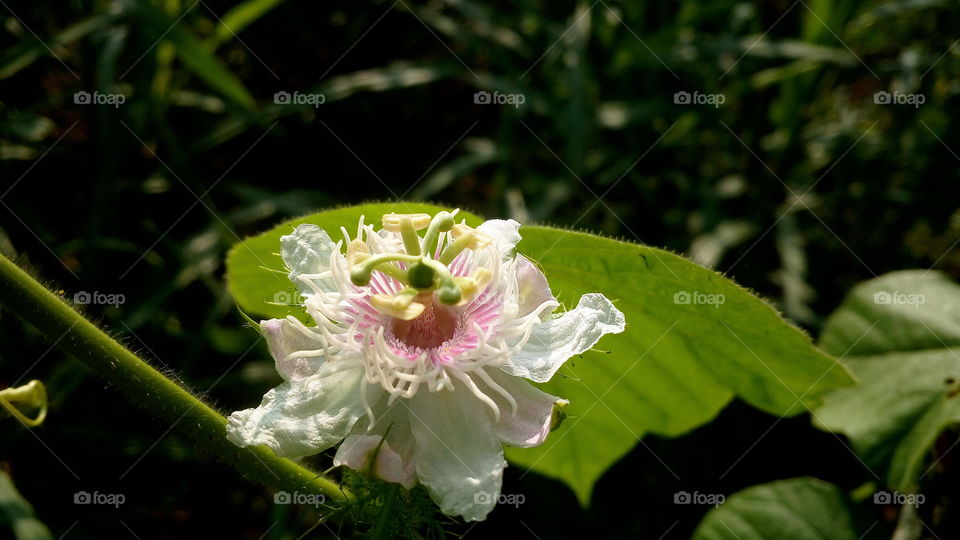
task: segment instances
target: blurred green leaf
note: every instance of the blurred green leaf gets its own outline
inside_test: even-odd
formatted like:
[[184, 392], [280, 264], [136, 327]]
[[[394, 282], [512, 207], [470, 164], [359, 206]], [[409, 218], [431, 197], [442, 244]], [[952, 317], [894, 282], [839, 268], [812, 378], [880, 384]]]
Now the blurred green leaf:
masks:
[[693, 536], [693, 540], [765, 540], [774, 538], [784, 540], [859, 540], [885, 537], [882, 530], [863, 508], [858, 507], [844, 492], [834, 485], [814, 478], [803, 477], [778, 481], [750, 487], [734, 494], [721, 505], [711, 510], [700, 524]]
[[221, 64], [219, 60], [204, 48], [194, 35], [182, 27], [183, 21], [174, 20], [161, 11], [146, 2], [135, 2], [132, 9], [156, 34], [174, 45], [178, 56], [187, 68], [226, 98], [248, 110], [254, 109], [256, 105], [254, 98], [235, 75]]
[[206, 41], [205, 45], [212, 50], [221, 44], [233, 38], [245, 28], [285, 1], [283, 0], [246, 0], [231, 8], [222, 18], [218, 18], [218, 23], [211, 37]]
[[0, 134], [9, 134], [21, 141], [35, 143], [41, 141], [52, 133], [56, 126], [54, 122], [48, 118], [42, 116], [27, 114], [19, 114], [9, 117], [0, 127]]
[[0, 523], [8, 524], [12, 530], [14, 537], [18, 540], [52, 540], [53, 536], [44, 524], [35, 518], [32, 506], [19, 493], [8, 473], [0, 468]]
[[51, 50], [55, 47], [68, 44], [91, 33], [107, 27], [117, 18], [116, 14], [105, 14], [87, 18], [68, 27], [45, 42], [34, 36], [18, 45], [6, 50], [0, 57], [0, 80], [7, 78], [33, 63], [37, 58], [51, 54]]
[[847, 435], [853, 447], [869, 466], [877, 468], [891, 488], [904, 491], [915, 490], [931, 447], [943, 429], [960, 421], [960, 312], [960, 287], [942, 273], [915, 270], [891, 273], [856, 286], [828, 320], [819, 342], [824, 349], [839, 356], [860, 381], [858, 386], [829, 393], [823, 406], [816, 411], [815, 420], [820, 427]]
[[[382, 68], [363, 70], [330, 78], [321, 83], [306, 90], [302, 93], [323, 94], [327, 104], [343, 100], [362, 92], [380, 92], [396, 90], [429, 84], [455, 75], [458, 71], [454, 62], [419, 64], [413, 64], [403, 61], [398, 61]], [[216, 125], [194, 145], [193, 150], [198, 152], [222, 144], [247, 130], [251, 125], [248, 119], [231, 116]], [[258, 118], [261, 123], [269, 123], [284, 116], [296, 114], [316, 106], [308, 104], [269, 104], [262, 108]]]
[[[735, 396], [771, 414], [791, 416], [817, 405], [825, 391], [852, 384], [852, 379], [839, 364], [813, 347], [808, 336], [782, 319], [768, 304], [721, 275], [674, 254], [662, 250], [582, 233], [542, 227], [523, 227], [519, 250], [541, 264], [556, 297], [568, 307], [573, 307], [581, 294], [598, 291], [610, 297], [627, 318], [627, 332], [604, 337], [599, 346], [611, 354], [593, 351], [569, 362], [543, 389], [571, 401], [564, 410], [570, 417], [543, 446], [531, 449], [509, 449], [508, 456], [517, 463], [569, 483], [584, 504], [588, 503], [594, 482], [647, 432], [676, 437], [712, 419]], [[717, 304], [703, 304], [713, 298]]]

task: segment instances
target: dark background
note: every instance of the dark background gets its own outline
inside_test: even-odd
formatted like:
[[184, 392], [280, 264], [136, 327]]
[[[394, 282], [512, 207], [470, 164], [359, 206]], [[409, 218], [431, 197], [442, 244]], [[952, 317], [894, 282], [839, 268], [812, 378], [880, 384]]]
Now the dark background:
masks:
[[[251, 406], [278, 380], [266, 351], [236, 312], [224, 285], [224, 254], [232, 244], [288, 218], [335, 205], [401, 198], [437, 201], [485, 215], [581, 228], [685, 253], [765, 296], [813, 335], [852, 285], [890, 270], [919, 267], [960, 274], [957, 167], [960, 137], [952, 128], [960, 90], [960, 8], [948, 2], [797, 1], [501, 2], [357, 2], [251, 1], [242, 5], [264, 10], [219, 28], [234, 4], [220, 1], [97, 2], [4, 0], [0, 11], [0, 247], [70, 298], [79, 291], [123, 294], [124, 305], [86, 309], [128, 346], [177, 375], [226, 412]], [[315, 522], [316, 513], [272, 504], [272, 492], [249, 484], [122, 397], [10, 313], [0, 317], [0, 388], [40, 378], [50, 387], [52, 409], [44, 426], [29, 432], [7, 419], [0, 440], [0, 463], [56, 536], [297, 538]], [[678, 490], [729, 494], [756, 483], [802, 475], [817, 476], [852, 490], [873, 478], [838, 437], [813, 429], [806, 416], [782, 421], [735, 402], [713, 423], [673, 440], [650, 436], [599, 481], [590, 510], [580, 509], [566, 486], [510, 467], [504, 492], [527, 494], [528, 505], [499, 508], [475, 528], [452, 522], [446, 529], [472, 537], [550, 538], [565, 534], [685, 539], [709, 507], [673, 505]], [[126, 494], [121, 508], [73, 505], [78, 490]], [[278, 91], [324, 94], [326, 102], [317, 107], [276, 105]], [[478, 90], [525, 96], [521, 107], [474, 103]], [[119, 107], [74, 103], [79, 91], [125, 95]], [[878, 90], [924, 96], [922, 106], [874, 103]], [[721, 106], [674, 103], [676, 91], [723, 95]], [[950, 466], [923, 488], [930, 498], [957, 483]], [[950, 537], [950, 522], [927, 515], [929, 537]], [[255, 101], [230, 96], [231, 78]], [[222, 73], [197, 59], [213, 57], [225, 68]], [[895, 518], [875, 509], [883, 528]], [[683, 475], [680, 483], [656, 456]]]

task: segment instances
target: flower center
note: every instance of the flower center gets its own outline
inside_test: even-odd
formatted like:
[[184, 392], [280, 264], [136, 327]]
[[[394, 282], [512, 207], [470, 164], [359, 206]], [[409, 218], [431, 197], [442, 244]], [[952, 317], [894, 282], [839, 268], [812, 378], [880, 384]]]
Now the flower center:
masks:
[[[383, 230], [397, 234], [402, 238], [404, 252], [389, 249], [375, 254], [371, 253], [368, 245], [359, 238], [348, 243], [347, 256], [350, 267], [350, 280], [357, 288], [370, 285], [375, 271], [400, 284], [400, 288], [388, 295], [382, 290], [369, 296], [370, 305], [383, 314], [407, 323], [395, 322], [396, 330], [395, 335], [407, 345], [424, 348], [435, 347], [452, 338], [457, 326], [457, 318], [450, 309], [466, 304], [476, 296], [491, 278], [491, 272], [485, 268], [478, 268], [470, 275], [455, 275], [449, 266], [466, 250], [477, 251], [491, 245], [493, 238], [462, 223], [457, 225], [454, 220], [455, 212], [441, 212], [432, 218], [426, 214], [388, 214], [383, 216]], [[426, 232], [421, 239], [417, 231], [425, 228]]]
[[417, 296], [416, 301], [425, 306], [423, 312], [415, 318], [410, 320], [392, 319], [389, 330], [398, 341], [410, 347], [424, 349], [436, 348], [449, 341], [455, 336], [459, 321], [459, 317], [456, 308], [437, 303], [431, 293], [423, 293]]

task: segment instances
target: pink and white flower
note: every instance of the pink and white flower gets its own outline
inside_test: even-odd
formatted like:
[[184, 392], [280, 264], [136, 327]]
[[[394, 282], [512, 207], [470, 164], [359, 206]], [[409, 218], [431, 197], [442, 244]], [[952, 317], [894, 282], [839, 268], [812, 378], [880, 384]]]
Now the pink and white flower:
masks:
[[555, 315], [558, 305], [541, 270], [514, 250], [520, 239], [517, 221], [488, 220], [476, 229], [455, 222], [455, 213], [442, 212], [432, 217], [425, 214], [385, 215], [379, 232], [361, 219], [354, 239], [342, 228], [344, 241], [335, 243], [322, 228], [305, 223], [281, 239], [281, 255], [315, 325], [306, 325], [293, 317], [261, 321], [261, 328], [284, 382], [267, 393], [259, 407], [235, 412], [229, 417], [228, 438], [240, 446], [266, 445], [280, 455], [295, 458], [315, 454], [341, 442], [334, 463], [366, 471], [409, 488], [421, 482], [444, 513], [482, 521], [497, 501], [505, 465], [502, 444], [529, 448], [543, 443], [564, 400], [544, 393], [523, 379], [546, 383], [567, 359], [593, 347], [604, 334], [624, 331], [624, 316], [602, 294], [585, 294], [574, 309]]

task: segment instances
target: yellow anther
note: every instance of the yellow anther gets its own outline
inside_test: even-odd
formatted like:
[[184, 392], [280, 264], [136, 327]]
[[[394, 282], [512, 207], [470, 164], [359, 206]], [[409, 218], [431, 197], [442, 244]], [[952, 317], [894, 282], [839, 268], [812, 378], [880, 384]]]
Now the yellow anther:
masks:
[[347, 257], [348, 261], [351, 266], [361, 262], [369, 256], [369, 251], [365, 242], [358, 239], [354, 239], [349, 243], [347, 251]]
[[490, 236], [479, 231], [462, 223], [453, 226], [450, 233], [455, 240], [446, 246], [440, 257], [440, 261], [445, 264], [450, 264], [456, 256], [460, 254], [464, 249], [479, 250], [491, 244], [493, 240]]
[[452, 237], [459, 242], [463, 242], [465, 248], [476, 250], [485, 247], [491, 243], [493, 239], [490, 236], [464, 224], [457, 224], [451, 231]]
[[413, 302], [413, 297], [406, 295], [391, 296], [378, 294], [370, 297], [370, 304], [381, 313], [405, 321], [414, 319], [424, 312], [425, 306], [418, 302]]
[[458, 277], [454, 278], [456, 282], [459, 286], [462, 292], [462, 298], [459, 303], [459, 305], [465, 304], [473, 299], [483, 288], [489, 281], [491, 277], [491, 271], [482, 268], [476, 270], [470, 277]]
[[464, 223], [458, 223], [453, 226], [451, 230], [451, 236], [456, 239], [465, 234], [475, 230], [474, 228], [469, 226]]
[[428, 227], [432, 218], [430, 215], [422, 213], [412, 214], [399, 214], [392, 213], [383, 215], [382, 220], [383, 229], [392, 232], [401, 232], [401, 229], [405, 223], [409, 223], [416, 230], [421, 230]]

